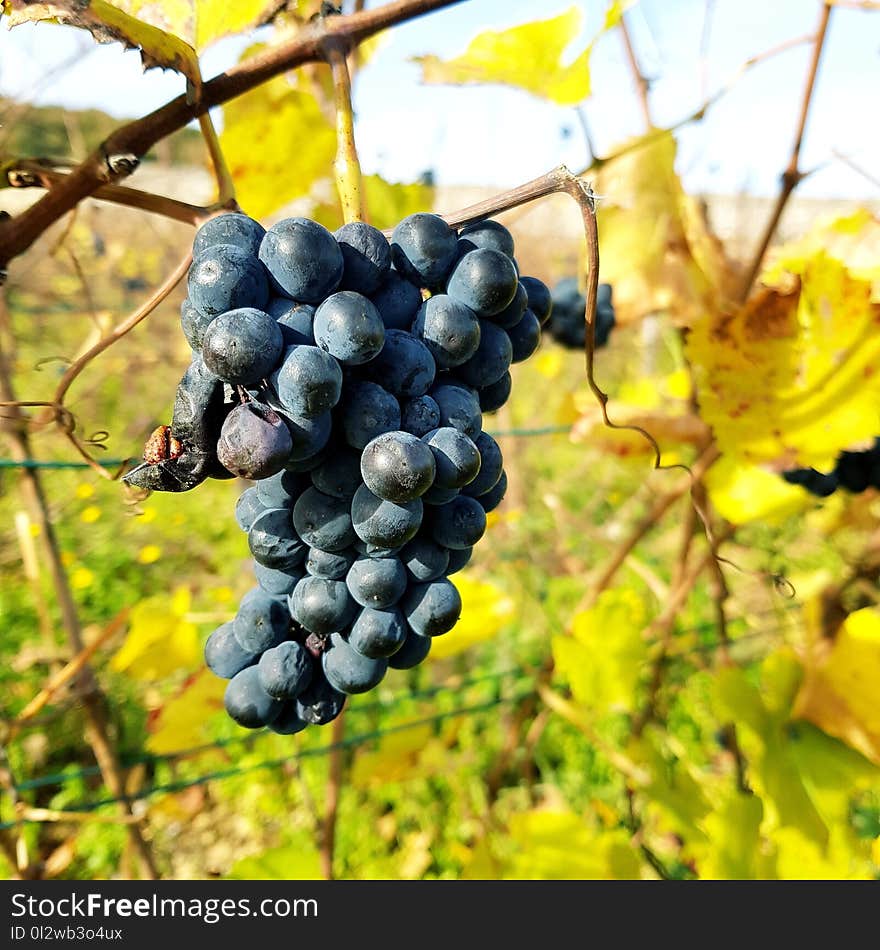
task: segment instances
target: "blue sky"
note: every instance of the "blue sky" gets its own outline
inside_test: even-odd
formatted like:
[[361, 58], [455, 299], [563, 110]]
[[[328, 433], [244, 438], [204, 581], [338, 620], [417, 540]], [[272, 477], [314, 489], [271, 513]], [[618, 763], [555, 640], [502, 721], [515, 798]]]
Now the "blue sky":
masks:
[[[584, 166], [586, 155], [579, 124], [571, 109], [559, 108], [519, 91], [497, 87], [452, 88], [421, 85], [411, 57], [428, 52], [447, 58], [463, 52], [472, 37], [483, 28], [499, 29], [564, 11], [573, 5], [569, 0], [471, 0], [392, 30], [381, 52], [359, 76], [356, 89], [357, 137], [364, 169], [398, 181], [411, 180], [430, 167], [440, 183], [512, 186], [564, 162], [574, 169]], [[791, 147], [810, 49], [803, 45], [755, 68], [702, 122], [680, 133], [679, 169], [689, 190], [773, 194]], [[804, 195], [880, 198], [880, 189], [832, 156], [835, 149], [877, 176], [880, 172], [880, 127], [876, 116], [880, 95], [880, 14], [837, 8], [833, 16], [802, 154], [804, 169], [831, 162], [800, 186]], [[142, 76], [138, 54], [114, 46], [96, 47], [85, 33], [52, 25], [0, 30], [0, 94], [71, 107], [100, 107], [119, 117], [141, 115], [182, 91], [179, 77], [155, 69]], [[706, 0], [642, 0], [628, 16], [646, 74], [653, 79], [651, 98], [654, 120], [658, 125], [671, 124], [694, 109], [702, 99], [700, 49]], [[716, 89], [749, 57], [815, 28], [820, 5], [814, 0], [715, 0], [708, 60], [708, 90]], [[618, 34], [600, 39], [593, 56], [593, 95], [584, 106], [600, 154], [641, 129], [641, 118]], [[210, 77], [234, 62], [249, 39], [219, 42], [203, 56], [203, 73]], [[605, 3], [580, 1], [586, 26], [571, 50], [576, 55], [601, 21]]]

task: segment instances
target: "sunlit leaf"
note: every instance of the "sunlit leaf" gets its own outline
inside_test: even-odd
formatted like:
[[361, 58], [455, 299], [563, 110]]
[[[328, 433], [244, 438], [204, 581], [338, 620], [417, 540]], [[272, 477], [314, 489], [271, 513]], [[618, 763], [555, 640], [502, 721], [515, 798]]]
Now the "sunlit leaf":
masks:
[[453, 581], [462, 599], [462, 610], [460, 620], [449, 633], [434, 639], [429, 656], [434, 659], [447, 658], [473, 648], [477, 644], [493, 638], [515, 615], [515, 602], [506, 592], [490, 581], [479, 580], [467, 572], [454, 575]]
[[697, 849], [700, 878], [707, 880], [738, 880], [759, 878], [760, 827], [763, 815], [762, 801], [755, 795], [734, 791], [704, 819], [703, 828], [708, 842]]
[[488, 30], [477, 35], [462, 56], [444, 61], [433, 55], [418, 57], [424, 82], [431, 84], [502, 84], [519, 88], [560, 105], [577, 105], [590, 95], [590, 64], [593, 42], [572, 60], [566, 62], [566, 51], [581, 30], [583, 18], [579, 7], [571, 7], [568, 11], [550, 19], [534, 21], [502, 31]]
[[[3, 0], [3, 12], [8, 16], [8, 25], [13, 26], [26, 22], [52, 21], [88, 30], [98, 43], [120, 42], [125, 48], [136, 48], [140, 50], [144, 67], [170, 68], [182, 73], [192, 82], [197, 95], [201, 85], [201, 77], [195, 50], [183, 31], [163, 22], [164, 16], [153, 17], [138, 8], [149, 6], [153, 12], [160, 11], [162, 3], [128, 2], [121, 0], [112, 4], [103, 0], [90, 0], [80, 3], [71, 3], [58, 0], [37, 3], [26, 0]], [[166, 7], [189, 6], [177, 0], [164, 0]]]
[[123, 644], [111, 660], [111, 668], [118, 672], [125, 672], [133, 678], [146, 681], [159, 680], [181, 670], [190, 671], [197, 667], [201, 657], [198, 631], [195, 625], [184, 619], [189, 607], [190, 594], [186, 587], [178, 587], [170, 598], [166, 595], [155, 596], [141, 602], [132, 609], [128, 633]]
[[648, 645], [644, 639], [645, 609], [644, 603], [636, 592], [624, 589], [603, 591], [594, 607], [580, 613], [574, 618], [571, 636], [553, 637], [552, 646], [556, 672], [568, 682], [575, 700], [582, 705], [604, 712], [612, 708], [633, 709], [636, 701], [636, 688], [643, 674], [643, 666], [648, 656]]
[[806, 676], [795, 706], [795, 715], [813, 722], [826, 732], [842, 740], [875, 763], [880, 764], [880, 705], [877, 701], [877, 684], [880, 680], [880, 609], [864, 608], [849, 615], [830, 644], [824, 639], [814, 643], [805, 661]]
[[235, 863], [225, 876], [228, 880], [322, 880], [320, 855], [312, 842], [304, 836], [295, 844], [271, 849], [260, 854], [243, 859]]
[[151, 718], [148, 724], [150, 734], [146, 743], [147, 749], [154, 754], [167, 754], [191, 748], [205, 742], [209, 734], [207, 728], [212, 718], [223, 709], [223, 697], [227, 683], [203, 669], [190, 678], [173, 697], [162, 706]]
[[871, 869], [866, 847], [854, 847], [854, 842], [846, 839], [844, 829], [837, 827], [828, 847], [821, 847], [792, 827], [776, 829], [770, 837], [775, 849], [775, 859], [776, 877], [781, 880], [848, 880], [855, 879], [868, 880], [874, 877]]
[[365, 200], [370, 223], [380, 229], [393, 227], [406, 216], [414, 213], [428, 211], [433, 207], [434, 195], [434, 187], [423, 183], [391, 183], [376, 175], [365, 175], [363, 181]]
[[839, 451], [863, 440], [871, 440], [880, 428], [880, 375], [876, 372], [880, 351], [880, 305], [871, 303], [871, 285], [849, 273], [844, 264], [820, 250], [808, 258], [782, 257], [789, 284], [783, 289], [763, 288], [745, 306], [696, 322], [687, 339], [687, 350], [697, 380], [702, 416], [713, 428], [718, 444], [727, 457], [744, 465], [775, 461], [779, 467], [812, 467], [829, 471]]
[[382, 737], [376, 748], [371, 750], [363, 749], [358, 752], [351, 771], [351, 781], [356, 786], [364, 786], [376, 783], [380, 784], [401, 781], [414, 776], [414, 769], [424, 746], [432, 739], [433, 731], [430, 724], [390, 733]]
[[776, 473], [754, 465], [745, 465], [734, 457], [723, 457], [706, 473], [705, 480], [714, 507], [722, 517], [734, 524], [743, 524], [755, 521], [767, 523], [778, 523], [785, 518], [814, 506], [817, 499], [799, 486], [790, 485]]
[[277, 78], [224, 105], [224, 125], [220, 140], [234, 182], [239, 203], [249, 215], [261, 220], [295, 199], [308, 197], [317, 182], [326, 179], [332, 166], [336, 148], [335, 132], [322, 110], [319, 102], [311, 93], [292, 88], [284, 78]]

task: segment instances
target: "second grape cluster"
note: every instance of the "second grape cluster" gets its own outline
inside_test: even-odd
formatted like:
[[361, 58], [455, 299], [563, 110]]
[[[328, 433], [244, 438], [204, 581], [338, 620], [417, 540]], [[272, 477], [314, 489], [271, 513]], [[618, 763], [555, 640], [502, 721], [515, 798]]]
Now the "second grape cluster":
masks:
[[511, 389], [510, 365], [533, 354], [552, 309], [551, 293], [539, 279], [519, 275], [512, 236], [491, 219], [456, 230], [435, 214], [418, 213], [401, 220], [390, 240], [366, 222], [349, 223], [333, 234], [313, 220], [295, 216], [266, 229], [244, 214], [224, 214], [205, 223], [196, 234], [181, 322], [193, 359], [178, 388], [171, 425], [160, 427], [148, 443], [144, 463], [125, 477], [130, 483], [153, 490], [186, 491], [209, 477], [242, 477], [256, 482], [239, 496], [235, 517], [248, 538], [256, 580], [231, 621], [214, 630], [205, 648], [207, 666], [226, 680], [225, 709], [239, 725], [290, 734], [333, 720], [349, 695], [371, 690], [390, 668], [411, 669], [427, 657], [433, 637], [448, 633], [459, 619], [462, 599], [449, 577], [466, 565], [506, 487], [501, 449], [483, 429], [483, 415], [505, 404]]

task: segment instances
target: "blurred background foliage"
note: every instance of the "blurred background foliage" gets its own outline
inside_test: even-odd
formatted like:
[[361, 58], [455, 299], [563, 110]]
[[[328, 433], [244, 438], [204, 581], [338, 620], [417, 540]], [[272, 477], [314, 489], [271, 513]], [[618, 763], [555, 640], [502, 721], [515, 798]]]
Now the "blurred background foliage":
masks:
[[[416, 671], [392, 672], [374, 692], [352, 700], [341, 725], [289, 738], [238, 729], [222, 712], [223, 683], [202, 668], [202, 644], [254, 583], [246, 544], [231, 515], [242, 481], [209, 481], [190, 494], [135, 497], [88, 467], [40, 470], [64, 571], [91, 656], [106, 731], [119, 756], [122, 787], [161, 875], [171, 878], [664, 878], [877, 878], [880, 874], [880, 555], [880, 496], [875, 489], [817, 499], [778, 476], [787, 467], [829, 468], [840, 450], [866, 447], [880, 431], [878, 392], [880, 225], [869, 202], [812, 225], [786, 244], [774, 244], [746, 301], [739, 295], [750, 263], [716, 238], [704, 204], [680, 184], [674, 133], [652, 128], [593, 171], [600, 204], [601, 279], [613, 283], [619, 323], [596, 362], [612, 419], [643, 426], [658, 440], [665, 464], [690, 463], [699, 475], [653, 468], [652, 447], [637, 433], [606, 428], [584, 377], [584, 357], [546, 339], [533, 358], [513, 369], [513, 397], [488, 428], [499, 434], [511, 485], [468, 569], [455, 578], [465, 601], [462, 620]], [[20, 719], [30, 702], [75, 656], [66, 638], [41, 530], [15, 465], [0, 467], [0, 719], [0, 863], [7, 875], [101, 879], [143, 873], [128, 830], [95, 758], [78, 679], [57, 690], [35, 716]], [[9, 380], [22, 401], [49, 401], [66, 368], [142, 302], [189, 248], [191, 228], [141, 212], [86, 200], [13, 265], [0, 302], [0, 338]], [[292, 213], [311, 215], [332, 228], [342, 222], [333, 189], [333, 93], [325, 67], [309, 66], [271, 81], [224, 107], [221, 143], [243, 210], [266, 221]], [[81, 439], [106, 430], [96, 459], [136, 457], [147, 434], [166, 419], [190, 352], [178, 325], [179, 287], [147, 320], [87, 366], [66, 400]], [[561, 105], [575, 105], [590, 97], [589, 44], [574, 61], [563, 54], [580, 23], [576, 7], [561, 16], [475, 37], [460, 57], [421, 60], [425, 83], [510, 83]], [[118, 124], [107, 116], [0, 101], [0, 159], [81, 157]], [[569, 229], [550, 242], [535, 209], [525, 206], [499, 216], [514, 234], [520, 268], [550, 284], [584, 270], [583, 237]], [[407, 184], [367, 179], [369, 216], [380, 228], [438, 204], [430, 176]], [[159, 169], [162, 184], [204, 179], [200, 134], [189, 129], [161, 144], [140, 176]], [[40, 460], [77, 461], [68, 441], [29, 407], [31, 453]], [[263, 45], [285, 42], [314, 10], [294, 3], [261, 34]], [[600, 32], [616, 38], [627, 4], [612, 3]], [[265, 18], [256, 2], [232, 28], [242, 31]], [[364, 70], [383, 47], [372, 43], [356, 61]], [[577, 211], [552, 198], [556, 224]], [[800, 90], [792, 90], [790, 122], [795, 126]], [[169, 21], [162, 27], [198, 45]]]

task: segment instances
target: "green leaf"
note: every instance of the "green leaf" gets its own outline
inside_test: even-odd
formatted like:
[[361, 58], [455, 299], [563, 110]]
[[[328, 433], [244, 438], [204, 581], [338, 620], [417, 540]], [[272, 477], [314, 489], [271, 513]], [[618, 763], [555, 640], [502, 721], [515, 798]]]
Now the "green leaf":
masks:
[[761, 800], [755, 795], [734, 792], [702, 822], [708, 843], [698, 849], [700, 878], [708, 880], [733, 880], [754, 879], [759, 876], [758, 855], [763, 808]]
[[239, 203], [250, 216], [262, 219], [295, 199], [308, 197], [318, 182], [327, 180], [336, 150], [335, 130], [325, 116], [317, 99], [310, 93], [292, 88], [286, 79], [279, 77], [228, 103], [223, 109], [224, 125], [220, 140], [235, 186]]
[[590, 60], [595, 39], [568, 65], [563, 64], [564, 54], [581, 29], [583, 18], [579, 7], [571, 7], [567, 12], [553, 18], [531, 22], [502, 31], [485, 31], [476, 36], [464, 54], [456, 58], [444, 61], [433, 55], [417, 57], [415, 61], [421, 64], [423, 82], [431, 84], [500, 84], [512, 86], [564, 106], [577, 105], [590, 95]]
[[301, 843], [274, 848], [257, 855], [242, 859], [235, 864], [224, 877], [228, 879], [241, 880], [320, 880], [323, 876], [320, 869], [320, 856], [312, 843], [303, 835]]
[[[102, 0], [90, 0], [84, 3], [65, 3], [60, 0], [34, 3], [27, 0], [3, 0], [3, 11], [7, 16], [11, 27], [27, 22], [52, 21], [85, 29], [100, 43], [121, 42], [127, 49], [136, 48], [141, 51], [141, 57], [145, 68], [157, 67], [174, 69], [187, 77], [193, 85], [197, 98], [201, 87], [201, 78], [197, 56], [192, 44], [186, 41], [177, 30], [154, 24], [152, 17], [141, 19], [121, 8], [144, 6], [146, 4], [126, 3], [111, 4]], [[168, 5], [172, 5], [172, 0], [165, 0]]]

